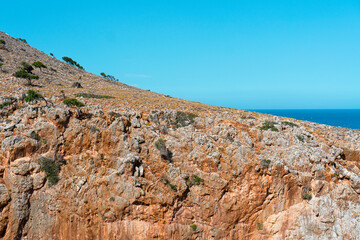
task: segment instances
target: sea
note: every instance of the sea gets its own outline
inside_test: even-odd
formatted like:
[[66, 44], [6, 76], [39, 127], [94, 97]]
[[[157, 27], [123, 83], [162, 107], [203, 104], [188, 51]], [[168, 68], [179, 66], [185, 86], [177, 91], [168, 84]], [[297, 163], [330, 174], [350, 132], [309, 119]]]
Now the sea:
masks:
[[254, 110], [254, 109], [250, 111], [268, 114], [285, 117], [293, 118], [295, 119], [308, 121], [339, 127], [354, 129], [360, 129], [360, 109], [258, 109]]

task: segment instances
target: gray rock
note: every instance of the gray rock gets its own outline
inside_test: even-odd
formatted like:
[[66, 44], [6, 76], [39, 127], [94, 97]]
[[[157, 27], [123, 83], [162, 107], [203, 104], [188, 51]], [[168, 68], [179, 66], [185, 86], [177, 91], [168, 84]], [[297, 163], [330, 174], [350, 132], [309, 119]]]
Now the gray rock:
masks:
[[2, 127], [1, 125], [0, 128], [2, 131], [13, 131], [15, 129], [16, 125], [17, 124], [12, 123], [10, 124], [8, 124]]
[[44, 186], [46, 178], [44, 177], [42, 173], [36, 173], [38, 174], [34, 174], [32, 175], [33, 181], [33, 186], [34, 190], [36, 190], [42, 188]]
[[0, 207], [3, 207], [7, 205], [11, 198], [7, 188], [5, 185], [6, 184], [0, 183]]
[[134, 117], [131, 118], [131, 123], [134, 128], [140, 128], [141, 126], [140, 122], [139, 122], [138, 118]]

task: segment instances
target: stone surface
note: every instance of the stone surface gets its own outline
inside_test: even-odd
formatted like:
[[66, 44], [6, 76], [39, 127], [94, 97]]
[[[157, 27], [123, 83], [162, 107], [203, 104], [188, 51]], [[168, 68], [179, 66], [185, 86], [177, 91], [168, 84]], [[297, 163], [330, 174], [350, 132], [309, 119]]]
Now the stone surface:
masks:
[[[360, 234], [360, 131], [334, 127], [234, 109], [215, 107], [168, 97], [110, 81], [75, 68], [48, 56], [0, 32], [0, 37], [6, 40], [8, 51], [0, 50], [6, 72], [0, 72], [0, 97], [15, 96], [16, 104], [0, 109], [0, 238], [9, 239], [357, 239]], [[39, 83], [43, 87], [38, 89], [51, 103], [42, 101], [26, 103], [21, 100], [27, 91], [22, 82], [10, 76], [22, 59], [31, 62], [39, 59], [49, 67], [39, 73]], [[55, 86], [60, 86], [68, 97], [79, 91], [113, 95], [115, 99], [82, 99], [87, 105], [80, 109], [63, 106], [62, 97]], [[154, 144], [160, 137], [164, 140], [170, 159], [164, 158]], [[279, 131], [259, 130], [265, 121], [274, 121]], [[181, 121], [179, 111], [192, 113], [199, 115], [192, 122], [189, 118]], [[79, 80], [81, 75], [81, 89], [71, 88], [72, 83]], [[289, 121], [299, 125], [293, 127], [286, 125], [283, 121]]]

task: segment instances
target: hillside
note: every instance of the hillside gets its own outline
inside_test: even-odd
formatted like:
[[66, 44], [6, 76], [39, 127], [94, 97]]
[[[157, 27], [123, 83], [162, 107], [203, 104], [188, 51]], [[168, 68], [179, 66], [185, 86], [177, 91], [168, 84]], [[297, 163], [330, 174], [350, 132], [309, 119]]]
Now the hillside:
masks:
[[[58, 60], [0, 31], [0, 38], [6, 42], [0, 46], [1, 69], [0, 79], [0, 239], [248, 239], [357, 239], [360, 234], [360, 131], [318, 124], [235, 109], [217, 107], [179, 99], [143, 90], [97, 76]], [[32, 70], [40, 78], [33, 81], [33, 86], [26, 86], [26, 80], [12, 76], [24, 60], [29, 63], [40, 61], [48, 68]], [[72, 97], [84, 103], [83, 107], [68, 106], [62, 101]], [[28, 90], [35, 90], [44, 97], [27, 102]], [[93, 94], [112, 98], [79, 97], [79, 93]], [[78, 81], [83, 88], [72, 87]]]
[[[0, 92], [4, 94], [19, 94], [22, 90], [24, 93], [28, 89], [25, 85], [27, 81], [24, 79], [17, 79], [11, 75], [17, 70], [23, 60], [24, 61], [31, 64], [36, 61], [41, 61], [47, 68], [40, 69], [35, 67], [33, 73], [39, 76], [39, 80], [34, 80], [34, 85], [39, 85], [32, 88], [39, 90], [46, 97], [51, 98], [55, 96], [61, 96], [62, 89], [68, 97], [72, 97], [77, 93], [87, 93], [112, 96], [117, 98], [114, 100], [106, 100], [106, 104], [127, 109], [132, 109], [134, 108], [147, 110], [155, 108], [158, 109], [192, 109], [200, 111], [215, 110], [219, 108], [198, 103], [180, 100], [166, 95], [151, 92], [140, 89], [118, 82], [109, 80], [100, 76], [92, 74], [50, 56], [38, 50], [23, 42], [13, 38], [5, 33], [0, 31], [0, 39], [4, 40], [5, 44], [1, 50], [2, 65], [0, 73], [1, 80], [0, 85]], [[75, 88], [71, 86], [76, 82], [79, 82], [83, 88]]]

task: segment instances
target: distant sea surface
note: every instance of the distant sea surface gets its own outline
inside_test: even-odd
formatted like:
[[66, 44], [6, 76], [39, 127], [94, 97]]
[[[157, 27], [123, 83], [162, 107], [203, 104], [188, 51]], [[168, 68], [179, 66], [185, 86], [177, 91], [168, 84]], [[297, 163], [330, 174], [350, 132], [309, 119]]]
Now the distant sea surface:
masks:
[[288, 109], [290, 110], [281, 109], [275, 110], [277, 109], [268, 110], [260, 109], [255, 110], [251, 110], [250, 111], [269, 114], [279, 116], [293, 118], [300, 120], [309, 121], [333, 126], [349, 128], [354, 129], [360, 129], [360, 109], [322, 109], [318, 110], [312, 109]]

